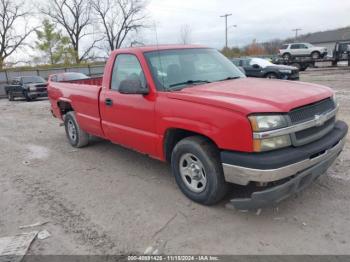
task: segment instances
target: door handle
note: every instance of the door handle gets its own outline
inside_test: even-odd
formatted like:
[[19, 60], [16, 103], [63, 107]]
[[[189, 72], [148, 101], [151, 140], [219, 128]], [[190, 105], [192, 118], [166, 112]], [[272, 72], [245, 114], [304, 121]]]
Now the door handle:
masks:
[[109, 98], [106, 98], [105, 101], [106, 106], [113, 106], [113, 100]]

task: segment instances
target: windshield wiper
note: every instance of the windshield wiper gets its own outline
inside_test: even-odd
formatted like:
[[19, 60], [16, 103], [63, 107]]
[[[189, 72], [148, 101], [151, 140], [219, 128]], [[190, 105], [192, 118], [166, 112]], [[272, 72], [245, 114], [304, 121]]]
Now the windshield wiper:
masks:
[[211, 83], [210, 81], [206, 80], [189, 80], [185, 82], [182, 82], [170, 85], [169, 87], [175, 87], [185, 85], [190, 85], [204, 83]]
[[228, 77], [224, 79], [218, 80], [218, 82], [226, 81], [231, 80], [233, 80], [241, 78], [242, 77], [236, 76], [238, 77]]

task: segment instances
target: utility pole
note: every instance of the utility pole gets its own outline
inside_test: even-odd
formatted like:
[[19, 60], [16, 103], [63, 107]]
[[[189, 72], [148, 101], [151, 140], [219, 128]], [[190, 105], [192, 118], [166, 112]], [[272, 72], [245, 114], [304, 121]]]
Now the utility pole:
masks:
[[298, 32], [302, 30], [303, 29], [297, 28], [296, 29], [292, 29], [292, 31], [295, 31], [295, 40], [297, 40], [298, 36]]
[[225, 18], [225, 47], [228, 48], [228, 17], [233, 15], [231, 14], [226, 14], [219, 17]]

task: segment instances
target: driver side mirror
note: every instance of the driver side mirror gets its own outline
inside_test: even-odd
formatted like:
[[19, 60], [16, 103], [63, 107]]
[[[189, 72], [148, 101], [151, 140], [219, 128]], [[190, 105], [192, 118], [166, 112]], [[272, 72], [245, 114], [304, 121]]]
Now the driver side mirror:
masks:
[[255, 64], [251, 66], [255, 69], [260, 69], [260, 66], [257, 64]]
[[138, 94], [145, 95], [149, 94], [149, 89], [146, 85], [146, 87], [144, 87], [139, 79], [135, 79], [129, 80], [123, 80], [120, 85], [119, 90], [120, 93], [123, 94]]

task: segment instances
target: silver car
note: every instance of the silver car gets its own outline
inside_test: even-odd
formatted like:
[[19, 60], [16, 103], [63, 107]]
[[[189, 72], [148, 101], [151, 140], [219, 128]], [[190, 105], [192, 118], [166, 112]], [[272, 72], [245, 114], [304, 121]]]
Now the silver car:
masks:
[[307, 43], [294, 43], [292, 44], [287, 44], [283, 45], [281, 49], [279, 51], [280, 55], [286, 60], [290, 60], [293, 57], [301, 57], [306, 56], [314, 58], [312, 59], [317, 59], [322, 58], [327, 55], [327, 48], [323, 47], [314, 46], [314, 45]]

